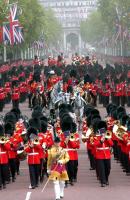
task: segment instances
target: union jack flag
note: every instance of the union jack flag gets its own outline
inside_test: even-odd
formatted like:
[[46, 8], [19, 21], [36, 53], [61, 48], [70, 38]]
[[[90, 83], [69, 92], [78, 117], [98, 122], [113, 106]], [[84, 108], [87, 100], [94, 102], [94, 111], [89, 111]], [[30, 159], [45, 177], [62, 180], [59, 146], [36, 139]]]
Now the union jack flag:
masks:
[[23, 28], [21, 27], [19, 27], [19, 40], [20, 38], [19, 42], [22, 43], [24, 41], [23, 32]]
[[11, 44], [10, 30], [10, 25], [8, 24], [4, 25], [3, 26], [3, 41], [9, 42]]
[[18, 35], [16, 31], [16, 27], [19, 27], [19, 23], [17, 9], [18, 11], [17, 6], [17, 4], [12, 4], [10, 7], [10, 13], [9, 20], [10, 26], [10, 30], [11, 44], [12, 45], [17, 41], [15, 40], [19, 40], [18, 37]]

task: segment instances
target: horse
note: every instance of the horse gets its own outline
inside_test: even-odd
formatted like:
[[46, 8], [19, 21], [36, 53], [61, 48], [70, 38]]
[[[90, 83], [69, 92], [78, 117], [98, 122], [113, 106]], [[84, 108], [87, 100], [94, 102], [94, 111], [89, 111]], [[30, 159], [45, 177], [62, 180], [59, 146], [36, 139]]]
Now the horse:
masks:
[[47, 102], [46, 97], [44, 93], [40, 93], [39, 90], [36, 90], [36, 93], [32, 95], [31, 102], [32, 108], [33, 108], [37, 105], [41, 106], [42, 108], [47, 107]]
[[81, 122], [84, 114], [84, 107], [86, 102], [85, 101], [81, 96], [79, 92], [76, 92], [74, 96], [74, 107], [77, 118], [78, 121]]
[[96, 105], [96, 97], [91, 91], [87, 90], [84, 92], [84, 93], [83, 97], [86, 103], [95, 107]]

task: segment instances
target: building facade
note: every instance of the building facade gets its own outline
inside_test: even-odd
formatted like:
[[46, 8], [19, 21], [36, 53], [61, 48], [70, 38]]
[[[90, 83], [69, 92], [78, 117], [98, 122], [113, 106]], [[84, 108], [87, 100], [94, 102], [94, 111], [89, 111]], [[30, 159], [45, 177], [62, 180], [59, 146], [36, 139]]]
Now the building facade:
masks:
[[[97, 8], [97, 0], [56, 0], [39, 0], [39, 1], [46, 9], [51, 8], [54, 12], [56, 17], [61, 24], [63, 28], [63, 41], [64, 51], [71, 49], [72, 51], [73, 47], [76, 51], [77, 49], [80, 51], [82, 44], [81, 38], [80, 35], [80, 22], [87, 19], [86, 18]], [[77, 38], [77, 42], [75, 46], [72, 47], [71, 38], [73, 38], [74, 34], [76, 36], [75, 39]], [[73, 44], [74, 45], [74, 41]]]

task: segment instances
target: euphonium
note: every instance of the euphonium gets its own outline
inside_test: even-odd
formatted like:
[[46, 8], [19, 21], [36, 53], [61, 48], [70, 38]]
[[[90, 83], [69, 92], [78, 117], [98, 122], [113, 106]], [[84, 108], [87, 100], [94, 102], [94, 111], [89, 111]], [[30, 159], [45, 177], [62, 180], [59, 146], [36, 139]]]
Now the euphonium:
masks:
[[121, 141], [123, 138], [123, 136], [126, 132], [127, 128], [121, 125], [119, 125], [117, 130], [115, 134]]

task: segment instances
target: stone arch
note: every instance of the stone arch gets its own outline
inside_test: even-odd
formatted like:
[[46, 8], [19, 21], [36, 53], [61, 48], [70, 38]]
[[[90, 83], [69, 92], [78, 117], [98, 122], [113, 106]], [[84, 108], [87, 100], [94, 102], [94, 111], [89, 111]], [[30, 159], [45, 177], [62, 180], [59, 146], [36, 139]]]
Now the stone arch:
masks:
[[66, 35], [66, 39], [67, 51], [69, 51], [69, 50], [73, 52], [76, 52], [78, 50], [79, 42], [79, 35], [76, 33], [72, 32]]
[[74, 51], [76, 52], [80, 52], [81, 46], [81, 39], [80, 32], [77, 30], [66, 30], [64, 33], [64, 51], [69, 51], [69, 49], [72, 53]]

